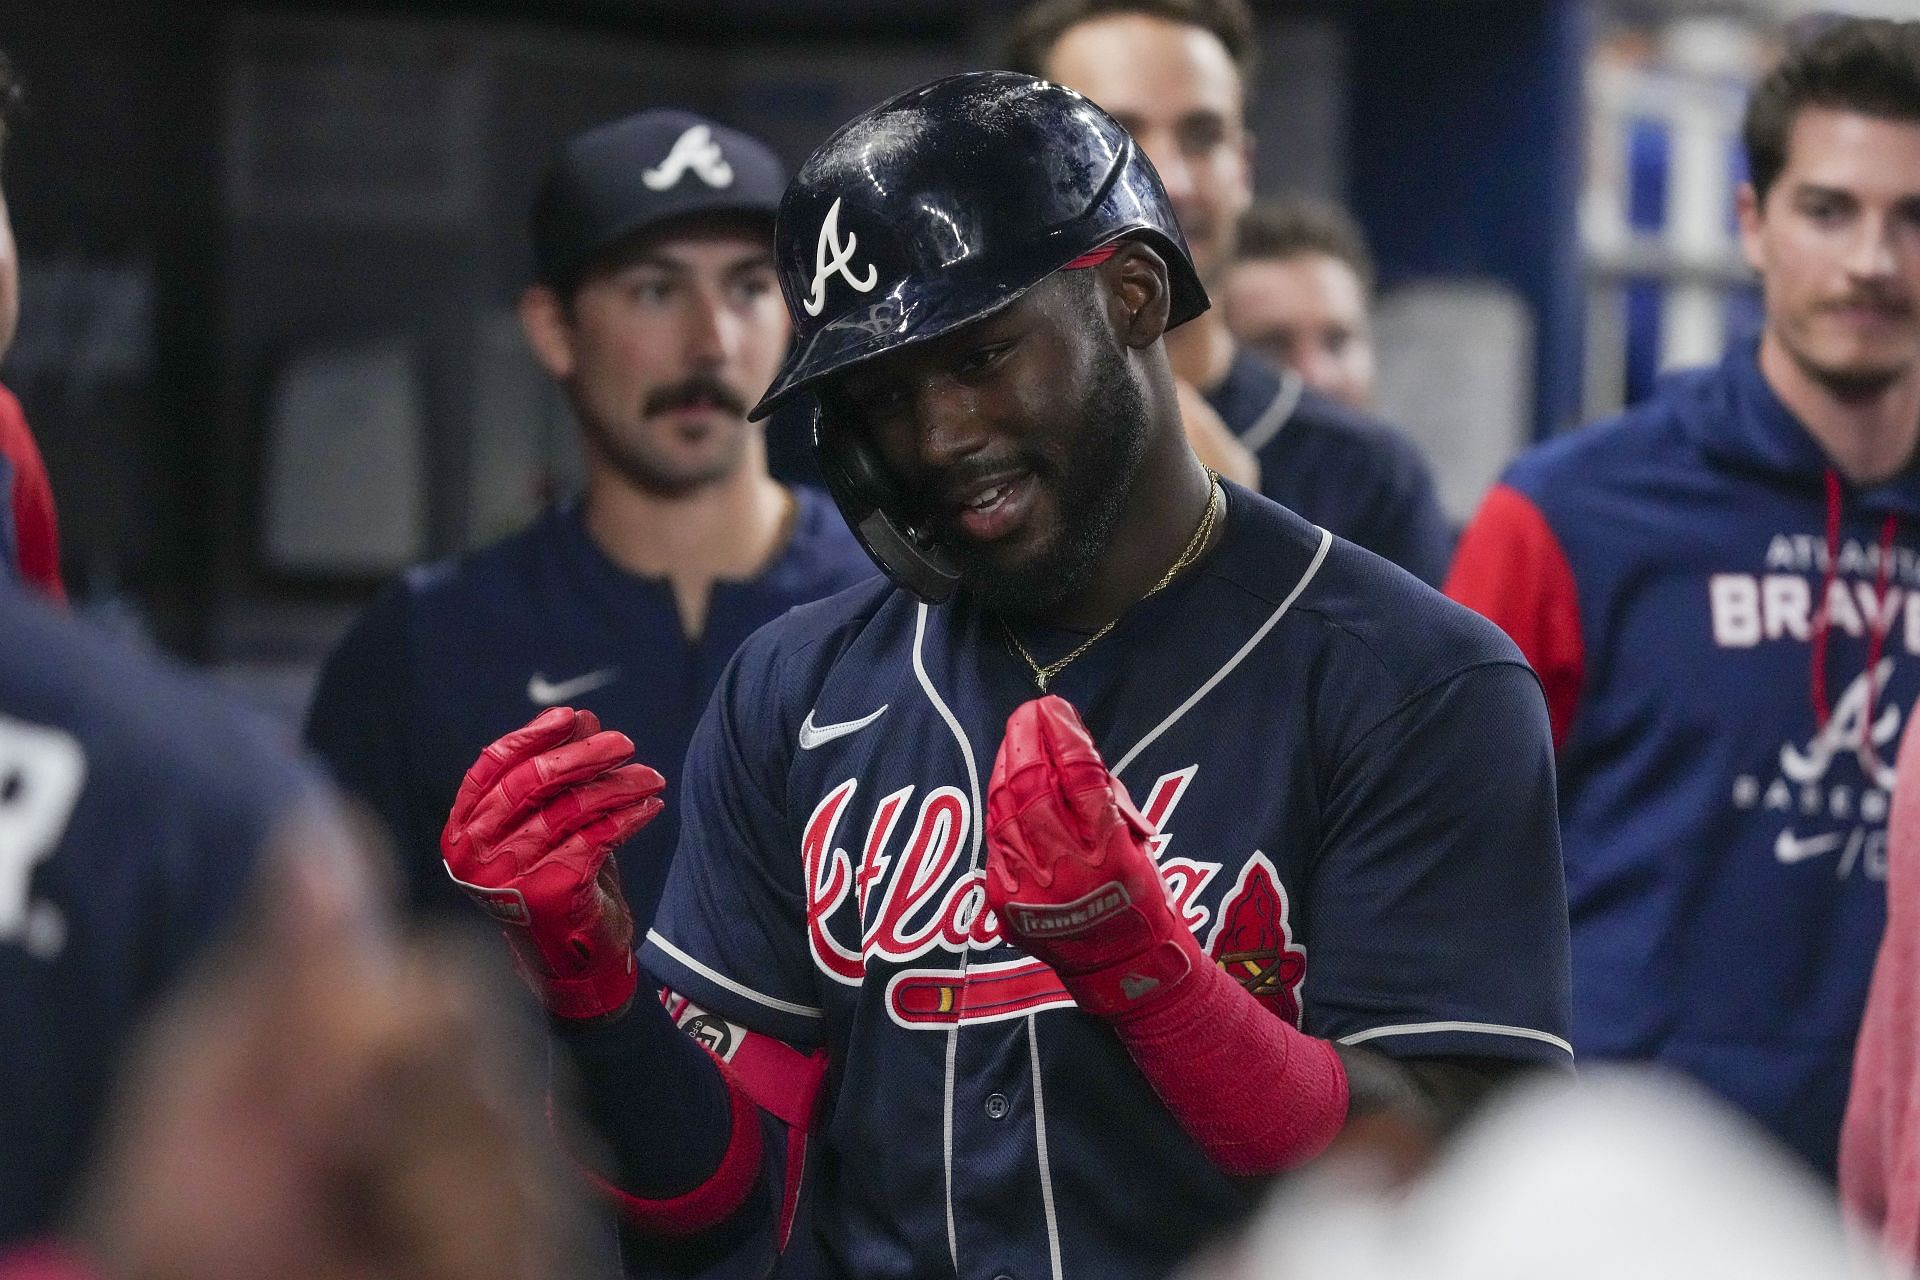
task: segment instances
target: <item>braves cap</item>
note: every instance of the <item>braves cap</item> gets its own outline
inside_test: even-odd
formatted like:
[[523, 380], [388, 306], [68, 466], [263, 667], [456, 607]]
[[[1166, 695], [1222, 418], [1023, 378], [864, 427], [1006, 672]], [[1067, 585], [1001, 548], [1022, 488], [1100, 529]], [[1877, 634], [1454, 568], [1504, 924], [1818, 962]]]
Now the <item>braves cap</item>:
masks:
[[571, 289], [593, 259], [616, 242], [666, 220], [697, 213], [750, 213], [775, 218], [786, 182], [784, 166], [766, 145], [745, 134], [687, 111], [655, 109], [589, 129], [567, 142], [549, 169], [532, 207], [531, 229], [538, 279], [558, 289]]

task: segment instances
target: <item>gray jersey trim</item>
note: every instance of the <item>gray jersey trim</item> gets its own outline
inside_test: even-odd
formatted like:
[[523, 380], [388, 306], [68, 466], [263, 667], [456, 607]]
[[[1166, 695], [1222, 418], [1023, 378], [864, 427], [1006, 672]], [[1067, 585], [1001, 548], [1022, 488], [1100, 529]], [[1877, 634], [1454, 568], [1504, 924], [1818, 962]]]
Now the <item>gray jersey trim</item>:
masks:
[[1117, 777], [1153, 742], [1169, 729], [1245, 660], [1285, 614], [1317, 574], [1331, 546], [1332, 534], [1321, 528], [1319, 546], [1312, 560], [1292, 589], [1272, 613], [1234, 655], [1131, 749], [1110, 770]]
[[1256, 453], [1273, 439], [1291, 419], [1299, 404], [1306, 386], [1299, 375], [1288, 369], [1282, 369], [1280, 386], [1274, 398], [1260, 415], [1237, 439], [1250, 452]]

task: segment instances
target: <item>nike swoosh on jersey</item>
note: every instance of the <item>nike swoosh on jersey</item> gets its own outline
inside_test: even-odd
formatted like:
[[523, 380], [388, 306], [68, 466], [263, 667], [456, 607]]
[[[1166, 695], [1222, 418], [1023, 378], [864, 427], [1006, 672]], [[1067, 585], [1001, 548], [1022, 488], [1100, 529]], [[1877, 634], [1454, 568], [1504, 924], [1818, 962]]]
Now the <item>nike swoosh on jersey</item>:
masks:
[[1789, 865], [1838, 850], [1843, 836], [1834, 833], [1802, 839], [1797, 837], [1791, 828], [1783, 828], [1776, 839], [1774, 854], [1779, 862]]
[[535, 673], [527, 684], [527, 696], [532, 703], [539, 706], [550, 706], [604, 686], [618, 678], [619, 669], [610, 667], [596, 670], [565, 681], [549, 682], [542, 673]]
[[888, 709], [889, 704], [885, 704], [860, 719], [822, 725], [816, 725], [813, 718], [814, 712], [810, 710], [799, 731], [798, 741], [801, 750], [812, 750], [825, 744], [863, 729], [878, 720]]

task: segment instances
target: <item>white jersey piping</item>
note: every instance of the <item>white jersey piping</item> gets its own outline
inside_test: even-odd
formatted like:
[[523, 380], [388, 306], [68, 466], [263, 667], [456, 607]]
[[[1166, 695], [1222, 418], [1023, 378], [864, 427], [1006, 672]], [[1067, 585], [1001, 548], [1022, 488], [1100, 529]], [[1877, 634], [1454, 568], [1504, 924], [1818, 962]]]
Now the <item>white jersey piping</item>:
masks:
[[760, 993], [719, 972], [688, 954], [669, 941], [656, 930], [650, 930], [647, 937], [657, 948], [685, 967], [721, 987], [766, 1008], [800, 1017], [817, 1020], [824, 1017], [824, 1010], [790, 1002]]
[[1285, 614], [1316, 575], [1331, 547], [1332, 535], [1322, 528], [1319, 546], [1312, 560], [1292, 589], [1273, 612], [1231, 658], [1218, 669], [1162, 721], [1121, 757], [1111, 771], [1118, 777], [1148, 746], [1169, 729], [1208, 693], [1244, 661]]
[[1383, 1026], [1337, 1038], [1340, 1044], [1355, 1045], [1382, 1037], [1459, 1032], [1493, 1035], [1533, 1040], [1552, 1045], [1572, 1056], [1574, 1051], [1570, 1043], [1563, 1038], [1535, 1029], [1471, 1021], [1436, 1021], [1421, 1023]]
[[1270, 442], [1292, 417], [1297, 408], [1305, 388], [1304, 380], [1291, 370], [1281, 369], [1281, 384], [1270, 404], [1238, 439], [1249, 452], [1256, 452]]
[[[978, 771], [972, 747], [956, 717], [935, 688], [925, 669], [922, 650], [929, 609], [924, 601], [917, 605], [912, 659], [915, 675], [924, 692], [957, 741], [967, 771], [973, 818], [969, 835], [970, 853], [969, 874], [978, 869], [985, 818], [981, 797]], [[956, 1277], [960, 1274], [954, 1194], [954, 1159], [953, 1115], [955, 1106], [957, 1045], [959, 1027], [957, 1023], [948, 1032], [944, 1082], [943, 1149], [944, 1196], [948, 1243]], [[970, 953], [963, 951], [960, 957], [961, 971], [965, 970]]]
[[1035, 1136], [1052, 1280], [1064, 1280], [1061, 1253], [1059, 1226], [1055, 1207], [1046, 1124], [1040, 1057], [1037, 1036], [1037, 1015], [1030, 1013], [1026, 1019], [1031, 1063]]

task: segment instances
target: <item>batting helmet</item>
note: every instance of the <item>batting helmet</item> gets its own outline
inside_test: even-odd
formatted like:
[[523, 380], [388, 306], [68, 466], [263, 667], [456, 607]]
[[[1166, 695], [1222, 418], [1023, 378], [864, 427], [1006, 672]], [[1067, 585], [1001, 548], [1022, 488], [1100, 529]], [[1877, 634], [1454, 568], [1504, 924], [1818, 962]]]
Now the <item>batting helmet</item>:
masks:
[[939, 79], [876, 106], [838, 130], [802, 166], [782, 198], [776, 229], [778, 269], [796, 336], [782, 370], [750, 416], [758, 419], [803, 390], [816, 393], [815, 440], [830, 489], [870, 554], [897, 583], [933, 601], [952, 591], [954, 576], [933, 544], [907, 524], [879, 462], [818, 395], [822, 381], [908, 345], [937, 337], [1001, 311], [1042, 279], [1090, 251], [1126, 238], [1146, 241], [1165, 259], [1170, 273], [1170, 327], [1186, 322], [1209, 306], [1163, 187], [1147, 159], [1120, 125], [1083, 95], [1046, 81], [1010, 72], [974, 72]]

